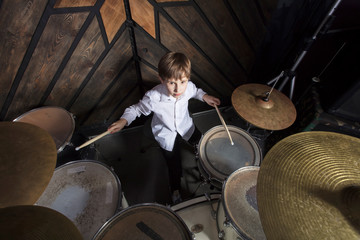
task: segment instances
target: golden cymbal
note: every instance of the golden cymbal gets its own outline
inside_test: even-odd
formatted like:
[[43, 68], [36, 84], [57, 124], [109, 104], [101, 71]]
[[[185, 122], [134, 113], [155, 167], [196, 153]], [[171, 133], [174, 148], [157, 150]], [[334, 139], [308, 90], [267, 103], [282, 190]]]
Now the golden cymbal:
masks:
[[296, 118], [296, 110], [291, 100], [281, 92], [275, 89], [273, 89], [269, 97], [265, 94], [270, 93], [271, 87], [260, 84], [245, 84], [236, 88], [232, 94], [232, 104], [237, 113], [245, 120], [257, 127], [269, 130], [282, 130], [292, 125]]
[[260, 168], [257, 185], [257, 197], [259, 213], [266, 239], [360, 239], [360, 139], [342, 134], [330, 132], [302, 132], [285, 138], [272, 147], [265, 157]]
[[83, 239], [79, 231], [73, 223], [66, 217], [62, 214], [54, 210], [45, 207], [32, 205], [33, 206], [13, 206], [0, 209], [0, 239], [27, 240], [49, 240], [47, 239], [56, 240], [72, 240]]
[[0, 207], [4, 207], [16, 205], [33, 205], [41, 195], [47, 186], [53, 174], [55, 168], [57, 157], [57, 150], [54, 141], [48, 132], [34, 125], [20, 122], [0, 122]]

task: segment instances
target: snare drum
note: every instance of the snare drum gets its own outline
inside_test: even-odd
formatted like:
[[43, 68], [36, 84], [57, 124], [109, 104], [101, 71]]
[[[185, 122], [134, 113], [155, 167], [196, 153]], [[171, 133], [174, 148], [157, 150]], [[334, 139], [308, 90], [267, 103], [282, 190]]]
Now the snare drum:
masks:
[[171, 207], [179, 216], [185, 223], [194, 236], [196, 240], [209, 240], [218, 239], [218, 234], [216, 222], [216, 211], [217, 207], [221, 194], [215, 193], [210, 195], [208, 200], [205, 196], [198, 197], [189, 200], [178, 204]]
[[217, 223], [219, 231], [219, 239], [266, 239], [261, 223], [258, 210], [256, 194], [257, 178], [260, 167], [254, 166], [247, 166], [249, 167], [244, 167], [237, 170], [231, 174], [224, 184], [221, 200], [218, 206], [217, 215]]
[[199, 168], [201, 173], [206, 175], [205, 178], [209, 179], [211, 183], [221, 189], [223, 181], [233, 172], [241, 167], [250, 166], [259, 166], [262, 156], [260, 148], [258, 144], [249, 133], [237, 127], [229, 125], [228, 129], [232, 138], [234, 145], [231, 145], [229, 138], [223, 126], [217, 126], [212, 128], [205, 133], [200, 140], [198, 147], [198, 151], [200, 163], [200, 167]]
[[188, 240], [192, 239], [192, 236], [184, 222], [179, 218], [177, 214], [169, 208], [158, 204], [139, 204], [128, 207], [115, 215], [101, 227], [92, 240], [97, 240], [104, 239], [102, 240], [133, 239], [161, 239], [184, 240]]
[[63, 214], [73, 222], [79, 230], [85, 240], [90, 239], [102, 225], [118, 211], [121, 206], [121, 198], [122, 198], [120, 181], [115, 173], [105, 165], [99, 162], [88, 160], [81, 160], [67, 163], [55, 169], [55, 171], [49, 184], [41, 196], [35, 204], [51, 208]]
[[37, 108], [25, 113], [13, 120], [13, 121], [18, 122], [24, 122], [32, 124], [37, 126], [47, 131], [52, 137], [56, 145], [57, 151], [61, 152], [64, 148], [70, 141], [72, 137], [75, 127], [75, 121], [72, 114], [62, 108], [58, 107], [40, 107], [42, 108]]

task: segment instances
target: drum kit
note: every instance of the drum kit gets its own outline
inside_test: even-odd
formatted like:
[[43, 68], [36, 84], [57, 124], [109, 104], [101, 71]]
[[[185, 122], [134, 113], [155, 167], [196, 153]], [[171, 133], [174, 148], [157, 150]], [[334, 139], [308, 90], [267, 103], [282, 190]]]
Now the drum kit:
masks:
[[[10, 122], [0, 122], [1, 135], [0, 160], [0, 239], [94, 239], [269, 239], [360, 239], [360, 227], [360, 139], [337, 133], [327, 132], [302, 132], [284, 138], [272, 147], [263, 159], [259, 145], [248, 132], [234, 126], [216, 126], [204, 134], [198, 145], [200, 173], [211, 185], [222, 189], [221, 193], [200, 196], [170, 207], [154, 203], [147, 203], [130, 206], [123, 206], [120, 180], [110, 167], [98, 162], [90, 160], [73, 161], [56, 168], [56, 155], [67, 143], [73, 129], [58, 141], [60, 132], [54, 133], [30, 122], [37, 118], [28, 114]], [[282, 130], [292, 125], [296, 117], [296, 111], [290, 99], [275, 89], [259, 84], [245, 84], [236, 88], [232, 95], [232, 103], [238, 115], [255, 126], [266, 130]], [[54, 110], [45, 107], [45, 111]], [[71, 114], [68, 122], [71, 126]]]

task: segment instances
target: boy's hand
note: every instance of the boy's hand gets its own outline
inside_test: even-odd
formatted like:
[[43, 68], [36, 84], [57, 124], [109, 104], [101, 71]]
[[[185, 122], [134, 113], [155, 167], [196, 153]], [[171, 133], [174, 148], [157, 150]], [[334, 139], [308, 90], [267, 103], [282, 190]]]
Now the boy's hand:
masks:
[[206, 93], [203, 97], [203, 100], [209, 105], [213, 107], [216, 105], [220, 105], [220, 100], [217, 98], [207, 94]]
[[113, 123], [109, 126], [108, 130], [110, 133], [114, 133], [119, 131], [122, 130], [127, 123], [127, 120], [126, 120], [122, 118], [119, 118], [121, 119]]

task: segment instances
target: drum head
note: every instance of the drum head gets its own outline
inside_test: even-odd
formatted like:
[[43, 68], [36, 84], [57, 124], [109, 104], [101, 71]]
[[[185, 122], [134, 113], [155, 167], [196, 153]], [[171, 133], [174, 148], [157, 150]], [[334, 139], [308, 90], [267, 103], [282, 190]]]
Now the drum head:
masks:
[[133, 239], [171, 239], [175, 240], [186, 239], [192, 239], [191, 235], [184, 222], [170, 209], [157, 204], [143, 204], [141, 205], [134, 205], [123, 210], [114, 216], [105, 224], [102, 227], [93, 238], [95, 240], [104, 239], [102, 240]]
[[85, 239], [91, 239], [98, 229], [110, 218], [115, 214], [119, 207], [121, 200], [121, 192], [119, 179], [108, 167], [98, 162], [97, 161], [78, 161], [70, 162], [55, 169], [54, 174], [49, 184], [42, 195], [35, 204], [51, 208], [63, 214], [73, 222], [80, 231]]
[[230, 175], [224, 185], [222, 197], [226, 216], [230, 219], [233, 226], [238, 232], [240, 235], [244, 235], [248, 238], [253, 239], [266, 239], [265, 234], [263, 231], [258, 211], [256, 194], [257, 178], [260, 167], [254, 166], [247, 167], [244, 167], [239, 169]]
[[32, 110], [18, 117], [13, 121], [20, 122], [24, 122], [32, 124], [37, 126], [47, 131], [53, 138], [57, 148], [58, 152], [63, 150], [63, 149], [70, 141], [75, 128], [75, 122], [72, 115], [64, 109], [59, 107], [40, 107]]
[[237, 127], [229, 125], [228, 129], [235, 145], [231, 145], [229, 138], [223, 126], [216, 126], [207, 131], [200, 141], [199, 148], [199, 154], [200, 160], [206, 171], [212, 176], [222, 182], [233, 172], [241, 167], [250, 166], [258, 166], [262, 157], [260, 149], [256, 141], [245, 131]]

